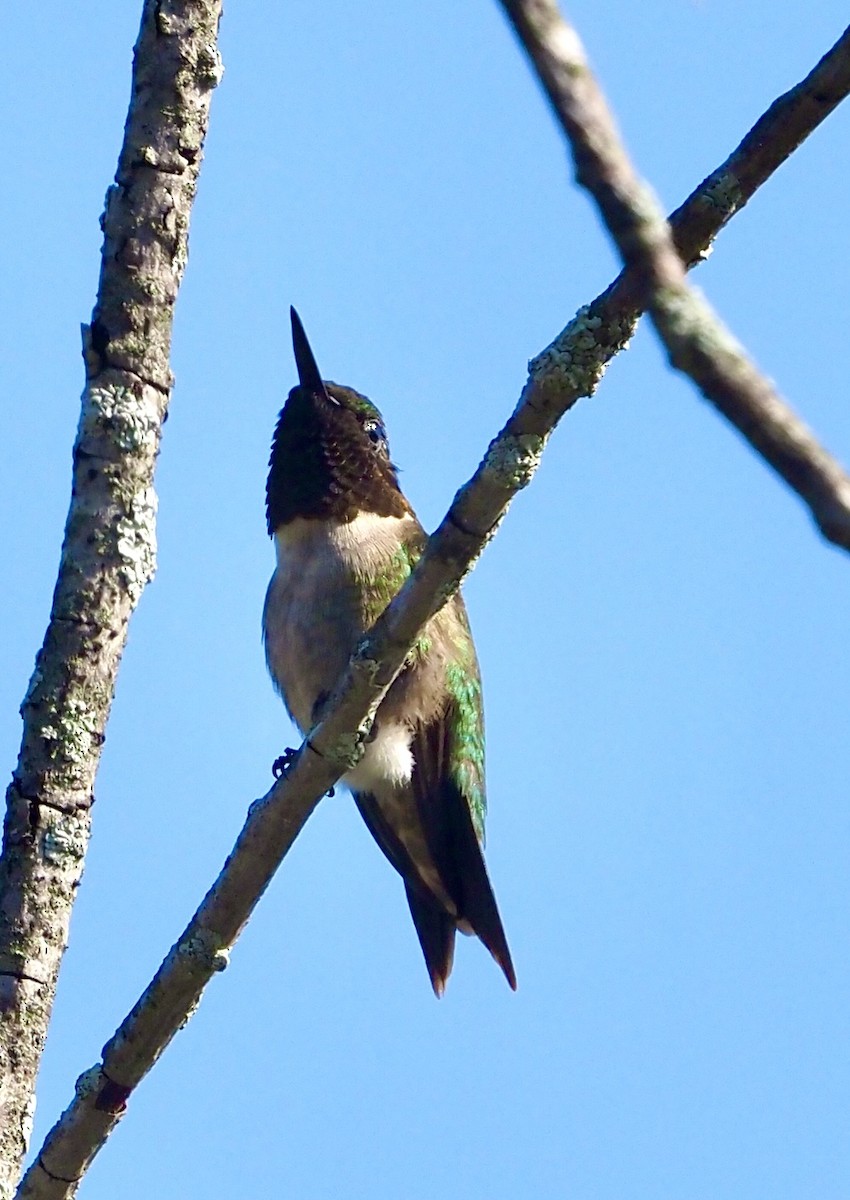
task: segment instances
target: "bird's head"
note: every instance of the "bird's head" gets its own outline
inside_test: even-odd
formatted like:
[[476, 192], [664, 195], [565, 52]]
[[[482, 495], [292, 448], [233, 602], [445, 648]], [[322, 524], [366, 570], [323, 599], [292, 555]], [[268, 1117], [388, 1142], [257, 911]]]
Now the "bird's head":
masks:
[[391, 461], [381, 413], [368, 398], [351, 388], [323, 380], [297, 312], [291, 308], [293, 349], [300, 382], [290, 392], [276, 425], [271, 452], [266, 493], [268, 529], [270, 533], [297, 517], [330, 519], [346, 522], [365, 511], [385, 516], [403, 516], [411, 511], [398, 486], [397, 471]]

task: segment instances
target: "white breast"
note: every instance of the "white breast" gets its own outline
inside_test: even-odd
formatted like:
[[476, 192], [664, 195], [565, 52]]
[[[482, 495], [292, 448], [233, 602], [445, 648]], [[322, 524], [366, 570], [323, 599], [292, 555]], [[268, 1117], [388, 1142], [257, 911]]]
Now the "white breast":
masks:
[[[358, 588], [364, 574], [379, 573], [396, 554], [412, 517], [387, 517], [365, 512], [346, 524], [299, 517], [275, 532], [277, 567], [268, 590], [263, 618], [264, 637], [268, 667], [294, 720], [305, 734], [313, 724], [313, 709], [318, 697], [333, 689], [364, 630]], [[386, 754], [410, 775], [398, 742], [393, 751], [388, 742]]]
[[290, 577], [307, 569], [311, 575], [316, 573], [325, 574], [331, 579], [341, 570], [351, 572], [356, 568], [361, 571], [378, 570], [397, 550], [406, 530], [414, 522], [410, 516], [399, 517], [383, 516], [372, 513], [362, 513], [345, 524], [315, 519], [297, 518], [279, 529], [274, 534], [278, 571]]

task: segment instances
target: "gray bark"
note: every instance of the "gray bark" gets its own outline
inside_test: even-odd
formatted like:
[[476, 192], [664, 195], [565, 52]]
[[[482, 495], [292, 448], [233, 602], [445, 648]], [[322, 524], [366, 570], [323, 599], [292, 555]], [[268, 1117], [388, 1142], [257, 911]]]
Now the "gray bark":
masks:
[[[550, 432], [579, 396], [593, 392], [609, 359], [624, 346], [639, 314], [634, 279], [626, 272], [592, 305], [580, 311], [550, 348], [536, 359], [516, 411], [488, 450], [474, 477], [458, 492], [450, 510], [429, 543], [422, 561], [358, 652], [319, 726], [311, 732], [284, 780], [252, 806], [240, 836], [221, 873], [150, 984], [105, 1047], [102, 1060], [81, 1075], [73, 1100], [53, 1128], [22, 1184], [18, 1200], [62, 1200], [75, 1194], [76, 1183], [122, 1116], [132, 1092], [190, 1016], [212, 975], [226, 966], [229, 950], [322, 794], [348, 766], [378, 704], [424, 624], [458, 586], [488, 542], [516, 492], [530, 482]], [[775, 103], [727, 161], [684, 204], [675, 218], [675, 231], [690, 263], [698, 262], [717, 232], [850, 89], [850, 58], [832, 51], [805, 81]], [[718, 202], [718, 178], [741, 180]], [[813, 104], [812, 93], [827, 99]]]
[[[824, 449], [767, 378], [762, 375], [702, 297], [686, 281], [688, 249], [677, 246], [675, 235], [650, 189], [632, 167], [603, 94], [590, 69], [576, 31], [563, 19], [554, 0], [501, 0], [572, 147], [577, 180], [591, 193], [648, 310], [673, 366], [689, 376], [705, 396], [806, 503], [825, 538], [850, 551], [850, 477]], [[850, 31], [846, 32], [827, 57], [833, 62], [850, 59]], [[730, 192], [731, 178], [715, 183], [720, 195]]]
[[11, 1197], [27, 1149], [34, 1106], [34, 1089], [76, 890], [81, 877], [89, 837], [94, 783], [129, 618], [154, 570], [156, 501], [152, 479], [172, 383], [168, 362], [174, 304], [187, 260], [187, 238], [212, 90], [222, 73], [216, 45], [220, 0], [145, 0], [134, 66], [131, 103], [115, 183], [107, 193], [100, 283], [91, 325], [83, 330], [86, 381], [73, 457], [72, 495], [48, 628], [22, 708], [24, 726], [20, 755], [8, 791], [0, 874], [0, 1197]]

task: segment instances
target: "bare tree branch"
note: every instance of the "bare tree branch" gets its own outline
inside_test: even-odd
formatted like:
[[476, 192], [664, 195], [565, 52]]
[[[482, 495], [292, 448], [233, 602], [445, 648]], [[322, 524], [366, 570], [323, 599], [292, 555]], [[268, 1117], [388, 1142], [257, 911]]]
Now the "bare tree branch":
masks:
[[769, 177], [850, 92], [850, 30], [849, 26], [834, 45], [802, 81], [780, 97], [771, 105], [725, 162], [707, 177], [669, 218], [678, 253], [689, 266], [704, 256], [714, 238], [734, 214], [738, 212]]
[[417, 568], [359, 648], [321, 723], [310, 733], [285, 776], [264, 798], [252, 805], [240, 836], [220, 875], [141, 998], [104, 1049], [102, 1062], [85, 1072], [77, 1082], [75, 1099], [54, 1127], [19, 1188], [19, 1199], [72, 1197], [83, 1174], [123, 1114], [129, 1096], [191, 1014], [213, 974], [226, 966], [229, 952], [280, 863], [320, 797], [357, 758], [377, 708], [427, 621], [443, 606], [477, 558], [516, 491], [528, 483], [539, 460], [540, 440], [503, 438], [493, 443], [477, 474], [475, 486], [468, 485], [458, 495], [438, 530], [432, 535]]
[[[680, 254], [690, 267], [705, 257], [716, 235], [784, 161], [850, 92], [850, 27], [803, 80], [772, 103], [723, 164], [713, 171], [671, 215], [670, 222]], [[642, 310], [637, 272], [626, 267], [607, 289], [590, 304], [582, 308], [551, 344], [532, 361], [529, 381], [510, 424], [515, 433], [538, 432], [567, 411], [577, 400], [594, 392], [609, 361], [627, 344]]]
[[[348, 766], [362, 737], [382, 697], [426, 621], [456, 589], [495, 530], [515, 493], [530, 481], [549, 434], [578, 396], [593, 391], [608, 359], [624, 345], [636, 316], [634, 280], [625, 273], [590, 307], [581, 311], [551, 348], [539, 356], [515, 413], [490, 447], [474, 477], [457, 493], [451, 508], [429, 543], [422, 561], [355, 656], [324, 720], [305, 742], [286, 777], [253, 806], [225, 868], [146, 990], [104, 1050], [103, 1060], [79, 1077], [75, 1098], [54, 1127], [19, 1190], [19, 1200], [56, 1200], [74, 1195], [77, 1182], [122, 1115], [129, 1096], [194, 1010], [208, 981], [227, 964], [228, 953], [276, 869], [321, 796]], [[850, 88], [850, 65], [845, 50], [841, 74], [827, 56], [807, 80], [774, 104], [737, 151], [678, 211], [680, 235], [693, 261], [732, 214], [824, 117], [824, 106], [812, 103], [807, 91], [826, 92], [818, 73], [825, 69], [833, 80], [829, 111]], [[717, 179], [734, 170], [747, 182], [731, 210], [715, 203]], [[797, 132], [792, 140], [784, 136], [789, 120]]]
[[749, 358], [705, 301], [686, 281], [686, 266], [679, 254], [671, 230], [656, 199], [631, 166], [601, 90], [589, 68], [577, 33], [562, 17], [554, 0], [502, 0], [572, 147], [578, 181], [591, 192], [627, 266], [632, 272], [640, 295], [648, 296], [650, 314], [674, 367], [687, 374], [707, 397], [808, 505], [825, 538], [850, 550], [850, 477], [820, 444]]
[[101, 276], [92, 322], [84, 331], [86, 382], [74, 455], [73, 490], [49, 625], [23, 705], [24, 728], [20, 756], [8, 791], [0, 885], [0, 1197], [11, 1197], [27, 1147], [32, 1119], [34, 1087], [74, 899], [89, 839], [92, 790], [129, 618], [154, 570], [156, 501], [152, 477], [172, 382], [168, 362], [174, 303], [186, 263], [189, 216], [196, 185], [212, 92], [222, 70], [215, 43], [221, 0], [146, 0], [134, 68], [132, 98], [116, 180], [107, 194]]

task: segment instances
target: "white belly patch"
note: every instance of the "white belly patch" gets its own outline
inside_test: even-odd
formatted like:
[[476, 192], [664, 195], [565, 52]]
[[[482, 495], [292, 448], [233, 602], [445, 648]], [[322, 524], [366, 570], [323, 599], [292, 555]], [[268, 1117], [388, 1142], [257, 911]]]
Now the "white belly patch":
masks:
[[374, 793], [383, 791], [387, 786], [398, 787], [408, 783], [412, 775], [413, 758], [410, 746], [411, 732], [406, 726], [399, 724], [388, 724], [379, 728], [375, 739], [367, 745], [363, 758], [356, 766], [343, 777], [344, 781], [353, 791]]

